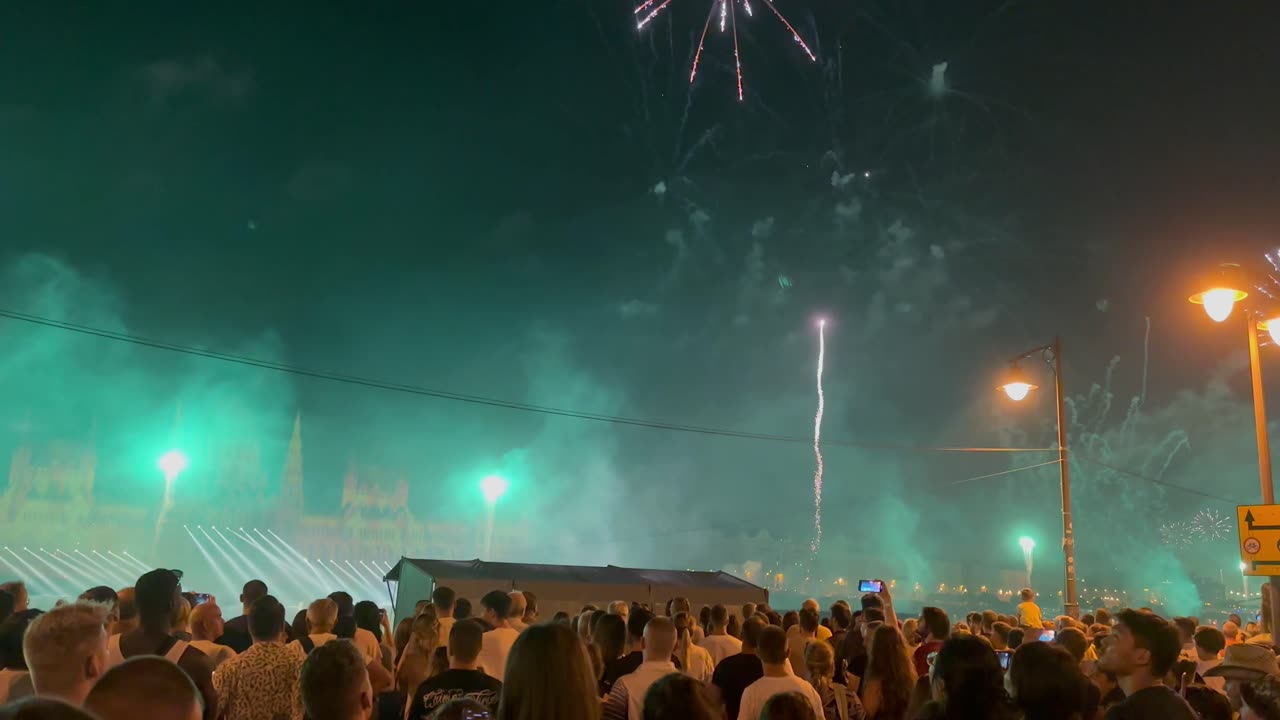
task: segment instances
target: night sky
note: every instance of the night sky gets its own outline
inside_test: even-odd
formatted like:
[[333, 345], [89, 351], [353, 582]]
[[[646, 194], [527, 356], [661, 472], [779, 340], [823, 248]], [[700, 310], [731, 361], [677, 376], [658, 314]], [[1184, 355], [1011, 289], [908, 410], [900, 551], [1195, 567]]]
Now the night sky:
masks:
[[[777, 1], [820, 59], [812, 64], [765, 9], [740, 25], [747, 99], [736, 102], [729, 40], [713, 31], [696, 84], [688, 86], [689, 59], [708, 4], [683, 0], [641, 34], [625, 1], [569, 0], [544, 3], [398, 3], [197, 9], [167, 2], [103, 8], [56, 3], [6, 4], [0, 15], [0, 307], [311, 368], [574, 410], [790, 436], [812, 433], [817, 316], [829, 321], [824, 437], [852, 444], [1051, 446], [1052, 398], [1011, 409], [993, 391], [1006, 358], [1063, 335], [1068, 393], [1082, 397], [1073, 424], [1081, 574], [1147, 582], [1147, 572], [1208, 576], [1235, 565], [1230, 541], [1177, 550], [1160, 544], [1159, 525], [1258, 496], [1242, 331], [1213, 324], [1184, 300], [1216, 262], [1264, 263], [1262, 254], [1280, 244], [1277, 10], [1273, 3]], [[16, 444], [33, 423], [46, 437], [83, 437], [94, 418], [105, 463], [99, 491], [121, 498], [145, 485], [130, 469], [162, 442], [179, 399], [190, 424], [233, 443], [256, 438], [274, 480], [295, 410], [302, 412], [308, 450], [308, 509], [334, 512], [346, 464], [378, 465], [411, 478], [414, 513], [427, 518], [470, 517], [478, 477], [503, 471], [515, 481], [502, 513], [533, 528], [526, 559], [723, 567], [807, 544], [812, 528], [811, 447], [562, 419], [335, 384], [187, 357], [0, 320], [1, 447]], [[1016, 569], [1022, 561], [1009, 537], [1032, 531], [1051, 548], [1060, 529], [1053, 467], [955, 485], [950, 483], [1048, 459], [1043, 455], [954, 455], [833, 447], [827, 449], [825, 569], [843, 574], [852, 557], [890, 571], [960, 560]], [[932, 67], [945, 61], [945, 87], [930, 93]], [[1106, 474], [1085, 455], [1141, 476]], [[995, 549], [957, 549], [957, 536]]]

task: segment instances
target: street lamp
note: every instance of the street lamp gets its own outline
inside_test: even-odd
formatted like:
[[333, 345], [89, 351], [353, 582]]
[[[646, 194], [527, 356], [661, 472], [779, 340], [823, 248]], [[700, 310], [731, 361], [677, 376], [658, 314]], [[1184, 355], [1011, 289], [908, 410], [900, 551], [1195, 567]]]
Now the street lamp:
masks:
[[1238, 565], [1242, 575], [1242, 587], [1243, 597], [1247, 598], [1249, 594], [1248, 578], [1245, 572], [1247, 568], [1247, 564], [1243, 561]]
[[1060, 338], [1055, 337], [1053, 343], [1034, 348], [1011, 359], [1009, 376], [1000, 388], [1012, 400], [1021, 401], [1038, 387], [1029, 381], [1019, 365], [1022, 360], [1037, 354], [1051, 360], [1055, 386], [1058, 452], [1063, 530], [1062, 546], [1065, 564], [1064, 595], [1064, 614], [1074, 618], [1079, 617], [1079, 608], [1077, 600], [1073, 526], [1071, 512], [1070, 487], [1066, 431], [1064, 423], [1064, 399], [1062, 369], [1062, 346]]
[[174, 449], [167, 452], [160, 456], [157, 461], [157, 467], [164, 475], [167, 483], [171, 483], [176, 479], [179, 474], [187, 469], [189, 464], [189, 460], [185, 454], [179, 450]]
[[[1261, 373], [1258, 329], [1266, 330], [1275, 340], [1280, 328], [1280, 320], [1260, 305], [1250, 303], [1243, 311], [1247, 336], [1254, 412], [1260, 486], [1262, 502], [1268, 505], [1275, 504], [1262, 377]], [[1249, 285], [1249, 279], [1238, 264], [1228, 263], [1219, 266], [1218, 275], [1207, 289], [1188, 298], [1191, 303], [1204, 306], [1207, 314], [1216, 322], [1226, 321], [1237, 303], [1249, 297], [1248, 293], [1240, 288]], [[1273, 603], [1271, 608], [1273, 627], [1280, 622], [1280, 603]], [[1268, 579], [1273, 589], [1280, 588], [1280, 577], [1273, 576]], [[1242, 563], [1242, 576], [1246, 569]], [[1247, 575], [1245, 585], [1247, 596]]]

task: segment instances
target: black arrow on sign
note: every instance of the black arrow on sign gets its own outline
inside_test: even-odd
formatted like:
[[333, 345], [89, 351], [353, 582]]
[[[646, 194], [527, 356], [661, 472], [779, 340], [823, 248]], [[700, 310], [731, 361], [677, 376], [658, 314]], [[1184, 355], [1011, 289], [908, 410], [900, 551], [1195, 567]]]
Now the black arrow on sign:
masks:
[[1254, 525], [1254, 517], [1251, 510], [1246, 512], [1245, 520], [1249, 530], [1280, 530], [1280, 525]]
[[1253, 561], [1253, 570], [1257, 570], [1259, 566], [1280, 566], [1280, 561]]

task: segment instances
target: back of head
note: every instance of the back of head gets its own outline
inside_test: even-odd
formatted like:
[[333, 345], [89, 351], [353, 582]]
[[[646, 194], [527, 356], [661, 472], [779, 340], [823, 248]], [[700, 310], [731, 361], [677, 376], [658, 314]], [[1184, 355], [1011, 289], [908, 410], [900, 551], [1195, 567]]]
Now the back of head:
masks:
[[967, 634], [948, 639], [939, 651], [932, 666], [933, 682], [940, 683], [945, 692], [945, 716], [949, 718], [965, 718], [969, 717], [1000, 718], [1008, 714], [1004, 684], [1004, 675], [995, 652], [987, 641], [977, 636]]
[[645, 628], [649, 621], [654, 618], [654, 614], [650, 611], [643, 608], [631, 610], [627, 622], [628, 635], [631, 639], [638, 640], [643, 637]]
[[484, 629], [478, 621], [472, 620], [465, 620], [454, 623], [447, 640], [448, 655], [456, 661], [467, 664], [474, 663], [478, 657], [482, 648]]
[[1197, 649], [1207, 654], [1216, 656], [1224, 650], [1226, 645], [1226, 638], [1223, 632], [1215, 628], [1207, 626], [1203, 626], [1197, 629], [1193, 637]]
[[682, 673], [671, 673], [661, 678], [650, 686], [643, 699], [643, 720], [719, 720], [721, 713], [710, 705], [704, 693], [702, 684], [693, 678]]
[[1033, 600], [1035, 595], [1034, 591], [1030, 588], [1023, 588], [1019, 594], [1021, 601], [1025, 602], [1029, 602]]
[[630, 606], [626, 601], [618, 600], [610, 603], [607, 607], [608, 614], [618, 616], [624, 619], [628, 617], [630, 610]]
[[1009, 684], [1013, 691], [1014, 702], [1025, 717], [1049, 720], [1068, 720], [1083, 713], [1087, 681], [1079, 670], [1079, 663], [1066, 649], [1050, 643], [1034, 642], [1022, 645], [1015, 653], [1009, 671]]
[[748, 602], [742, 606], [742, 616], [744, 620], [751, 618], [757, 611], [757, 604]]
[[352, 596], [348, 593], [344, 591], [336, 591], [327, 596], [337, 604], [340, 618], [354, 617], [354, 602]]
[[366, 600], [355, 604], [353, 615], [357, 626], [374, 634], [378, 640], [382, 640], [381, 618], [382, 610], [375, 602]]
[[1135, 647], [1147, 650], [1150, 656], [1150, 671], [1154, 677], [1160, 678], [1167, 674], [1178, 658], [1181, 648], [1181, 641], [1177, 630], [1173, 624], [1152, 613], [1133, 610], [1123, 610], [1118, 614], [1117, 623], [1126, 627], [1133, 638]]
[[1183, 637], [1189, 640], [1193, 637], [1196, 631], [1197, 624], [1195, 618], [1185, 617], [1174, 617], [1173, 623]]
[[472, 605], [471, 601], [465, 598], [458, 598], [455, 603], [453, 617], [456, 619], [466, 619], [472, 617]]
[[457, 598], [454, 590], [446, 586], [438, 586], [433, 591], [431, 597], [431, 602], [438, 610], [446, 612], [452, 611], [456, 603]]
[[1054, 643], [1060, 646], [1070, 653], [1077, 665], [1083, 661], [1089, 645], [1089, 641], [1083, 631], [1073, 627], [1068, 627], [1057, 633], [1054, 639]]
[[8, 618], [15, 610], [17, 600], [12, 593], [4, 590], [0, 590], [0, 622]]
[[779, 665], [787, 661], [787, 639], [785, 631], [775, 626], [770, 625], [761, 631], [757, 653], [763, 663]]
[[247, 582], [242, 588], [241, 603], [246, 606], [251, 606], [253, 602], [269, 594], [268, 586], [261, 580], [254, 579]]
[[522, 619], [525, 613], [526, 605], [524, 594], [520, 591], [513, 591], [508, 594], [511, 600], [510, 607], [507, 616], [513, 619]]
[[[644, 641], [644, 660], [664, 660], [669, 658], [674, 651], [677, 643], [678, 636], [676, 623], [672, 619], [663, 617], [655, 617], [646, 624], [643, 635]], [[688, 622], [686, 618], [686, 632]], [[684, 617], [688, 618], [687, 612]]]
[[997, 613], [993, 610], [987, 610], [982, 612], [981, 617], [981, 621], [984, 628], [990, 628], [998, 619]]
[[91, 689], [84, 706], [102, 720], [136, 720], [141, 717], [150, 720], [195, 720], [201, 717], [201, 696], [189, 676], [175, 664], [164, 658], [155, 656], [139, 656], [129, 659], [107, 671]]
[[945, 640], [950, 634], [950, 623], [949, 618], [946, 612], [940, 608], [927, 606], [922, 609], [921, 614], [921, 622], [928, 634], [933, 636], [937, 640]]
[[627, 634], [626, 622], [621, 616], [610, 614], [603, 617], [592, 636], [594, 642], [600, 650], [601, 657], [606, 663], [622, 656], [626, 646]]
[[106, 607], [94, 603], [76, 602], [59, 606], [32, 619], [23, 637], [23, 653], [37, 693], [46, 695], [50, 689], [55, 694], [82, 681], [86, 661], [96, 657], [105, 665], [105, 623], [107, 619]]
[[29, 601], [29, 596], [24, 582], [20, 581], [8, 581], [0, 584], [0, 591], [9, 595], [15, 601], [11, 611], [27, 609], [24, 601]]
[[512, 600], [509, 594], [500, 590], [496, 590], [486, 593], [480, 600], [481, 607], [487, 611], [495, 614], [497, 618], [502, 619], [509, 616]]
[[546, 718], [561, 720], [597, 720], [600, 716], [600, 702], [597, 696], [597, 678], [585, 646], [573, 631], [561, 625], [533, 625], [519, 635], [511, 649], [505, 671], [498, 716], [499, 720], [542, 720]]
[[673, 616], [677, 613], [682, 612], [692, 612], [691, 602], [686, 597], [676, 597], [671, 600], [670, 607], [670, 615]]
[[837, 602], [830, 607], [830, 614], [833, 630], [848, 629], [852, 623], [852, 609], [846, 604]]
[[526, 617], [531, 617], [536, 616], [538, 607], [537, 604], [537, 597], [535, 593], [531, 591], [526, 590], [522, 592], [525, 602], [525, 613]]
[[758, 615], [754, 615], [749, 617], [743, 624], [741, 638], [744, 649], [749, 649], [753, 650], [758, 648], [761, 634], [768, 625], [765, 619]]
[[813, 707], [805, 696], [797, 692], [786, 692], [776, 694], [769, 698], [762, 709], [760, 720], [822, 720], [814, 716]]
[[711, 608], [710, 615], [710, 626], [717, 628], [726, 628], [729, 621], [729, 613], [727, 608], [721, 604], [717, 604]]
[[170, 570], [164, 569], [156, 569], [143, 574], [138, 580], [135, 586], [135, 594], [139, 617], [143, 623], [165, 619], [166, 625], [175, 613], [180, 599], [178, 593], [180, 581], [177, 575]]
[[804, 661], [811, 678], [829, 680], [835, 671], [834, 658], [834, 652], [830, 644], [825, 642], [808, 642], [804, 648]]
[[782, 626], [784, 630], [787, 630], [794, 626], [798, 626], [799, 622], [799, 612], [792, 610], [783, 614], [782, 619]]
[[336, 624], [338, 617], [338, 608], [336, 603], [328, 598], [321, 598], [312, 602], [306, 611], [306, 619], [312, 634], [330, 633]]
[[1094, 612], [1095, 622], [1100, 624], [1109, 625], [1111, 622], [1111, 615], [1110, 611], [1104, 608], [1099, 608]]
[[81, 709], [60, 700], [53, 698], [32, 696], [20, 699], [10, 703], [0, 706], [0, 720], [99, 720]]
[[283, 636], [285, 621], [285, 609], [273, 595], [266, 595], [254, 601], [250, 608], [248, 619], [248, 627], [252, 640], [262, 642], [280, 640]]
[[800, 611], [799, 616], [799, 624], [802, 632], [808, 634], [816, 634], [820, 623], [819, 615], [818, 611], [811, 608], [805, 608]]
[[873, 608], [883, 609], [883, 600], [879, 595], [872, 593], [867, 593], [862, 596], [860, 600], [861, 609], [864, 611]]
[[1252, 712], [1254, 717], [1269, 719], [1280, 718], [1280, 679], [1272, 675], [1266, 675], [1261, 678], [1242, 686], [1241, 693], [1244, 702]]
[[80, 595], [78, 599], [98, 603], [108, 607], [110, 615], [114, 616], [116, 607], [118, 600], [118, 594], [113, 588], [104, 585], [102, 586], [96, 586], [87, 590]]
[[354, 717], [365, 717], [368, 709], [372, 707], [373, 699], [364, 656], [353, 643], [346, 641], [331, 641], [316, 648], [308, 655], [301, 668], [299, 681], [301, 697], [307, 718], [311, 720], [348, 720]]
[[23, 637], [32, 620], [42, 614], [41, 610], [30, 609], [25, 611], [12, 614], [0, 624], [0, 669], [24, 670], [28, 668], [23, 650]]

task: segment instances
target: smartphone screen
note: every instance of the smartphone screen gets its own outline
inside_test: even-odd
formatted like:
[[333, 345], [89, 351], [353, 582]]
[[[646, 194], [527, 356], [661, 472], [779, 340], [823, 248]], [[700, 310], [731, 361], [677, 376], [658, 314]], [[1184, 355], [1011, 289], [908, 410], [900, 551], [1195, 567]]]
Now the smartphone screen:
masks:
[[1047, 630], [1048, 631], [1043, 631], [1040, 637], [1040, 642], [1049, 642], [1053, 641], [1056, 635], [1055, 631]]
[[211, 595], [207, 593], [195, 593], [195, 600], [197, 605], [202, 604], [208, 602], [211, 597]]
[[1010, 663], [1012, 652], [1007, 650], [997, 651], [1000, 667], [1004, 670], [1008, 670]]
[[883, 589], [883, 585], [881, 582], [872, 580], [861, 580], [859, 584], [859, 592], [868, 593], [880, 593]]

